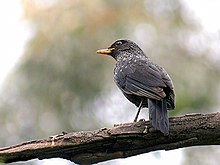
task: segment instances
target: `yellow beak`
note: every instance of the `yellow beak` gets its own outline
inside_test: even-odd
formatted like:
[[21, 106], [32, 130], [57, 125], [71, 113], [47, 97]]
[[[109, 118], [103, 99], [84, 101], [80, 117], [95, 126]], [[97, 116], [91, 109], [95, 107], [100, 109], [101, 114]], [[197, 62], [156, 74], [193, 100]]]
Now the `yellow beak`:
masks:
[[99, 54], [103, 54], [110, 55], [111, 54], [114, 49], [115, 51], [115, 48], [110, 48], [106, 49], [101, 49], [96, 52]]

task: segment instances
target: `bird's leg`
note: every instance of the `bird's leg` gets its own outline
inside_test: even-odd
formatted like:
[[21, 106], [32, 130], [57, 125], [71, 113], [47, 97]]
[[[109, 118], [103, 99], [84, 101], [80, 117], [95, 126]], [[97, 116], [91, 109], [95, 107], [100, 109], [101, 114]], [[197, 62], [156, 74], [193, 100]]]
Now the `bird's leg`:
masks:
[[138, 110], [134, 120], [134, 122], [136, 122], [138, 118], [140, 111], [142, 107], [143, 102], [143, 98], [142, 98], [138, 108]]

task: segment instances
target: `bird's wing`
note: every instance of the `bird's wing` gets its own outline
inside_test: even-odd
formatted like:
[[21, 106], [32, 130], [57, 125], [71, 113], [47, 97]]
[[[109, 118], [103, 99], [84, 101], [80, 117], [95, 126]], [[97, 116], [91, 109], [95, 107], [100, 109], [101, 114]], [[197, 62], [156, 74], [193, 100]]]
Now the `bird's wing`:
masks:
[[174, 86], [172, 81], [170, 77], [165, 70], [165, 69], [157, 65], [156, 66], [160, 71], [162, 78], [163, 81], [167, 86], [165, 90], [166, 90], [165, 93], [170, 93], [167, 96], [167, 105], [168, 109], [174, 109], [175, 107], [175, 97]]
[[165, 70], [165, 69], [155, 64], [154, 64], [156, 68], [158, 68], [159, 71], [161, 75], [162, 79], [162, 80], [167, 86], [170, 90], [174, 90], [174, 86], [172, 81], [170, 77], [166, 71]]
[[140, 60], [127, 66], [121, 69], [117, 76], [121, 81], [119, 82], [122, 84], [118, 84], [122, 91], [128, 94], [132, 94], [140, 96], [154, 99], [159, 100], [165, 97], [166, 95], [163, 89], [163, 88], [167, 87], [166, 83], [164, 83], [163, 78], [161, 74], [161, 72], [157, 65], [155, 65], [145, 60]]

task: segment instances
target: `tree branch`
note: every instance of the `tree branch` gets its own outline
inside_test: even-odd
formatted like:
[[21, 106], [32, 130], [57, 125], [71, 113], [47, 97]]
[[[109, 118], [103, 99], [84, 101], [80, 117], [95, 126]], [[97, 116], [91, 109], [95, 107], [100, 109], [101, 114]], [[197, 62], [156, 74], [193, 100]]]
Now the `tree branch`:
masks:
[[98, 130], [92, 131], [65, 133], [45, 139], [35, 140], [12, 146], [0, 148], [0, 162], [6, 162], [4, 163], [29, 160], [36, 158], [40, 159], [60, 157], [61, 158], [67, 159], [79, 164], [88, 164], [95, 163], [118, 158], [123, 158], [153, 151], [160, 150], [169, 150], [191, 146], [206, 145], [220, 145], [220, 113], [212, 113], [210, 114], [190, 114], [183, 116], [170, 118], [170, 134], [166, 136], [159, 132], [149, 132], [148, 125], [149, 127], [149, 121], [141, 121], [134, 123], [129, 123], [116, 125], [112, 128], [105, 128]]

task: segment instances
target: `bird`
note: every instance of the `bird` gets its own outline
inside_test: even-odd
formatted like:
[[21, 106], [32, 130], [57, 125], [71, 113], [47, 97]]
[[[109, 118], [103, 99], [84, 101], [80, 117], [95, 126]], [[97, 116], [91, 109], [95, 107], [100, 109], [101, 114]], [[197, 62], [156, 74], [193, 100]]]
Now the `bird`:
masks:
[[111, 46], [106, 49], [101, 49], [96, 52], [99, 54], [112, 56], [116, 60], [116, 64], [114, 70], [114, 80], [116, 84], [122, 92], [127, 99], [138, 107], [137, 113], [135, 117], [134, 122], [136, 122], [140, 113], [141, 109], [145, 107], [149, 109], [149, 115], [150, 125], [154, 130], [158, 130], [164, 134], [169, 134], [169, 122], [167, 110], [175, 109], [175, 97], [174, 86], [172, 81], [170, 77], [164, 68], [152, 62], [149, 57], [147, 57], [141, 48], [134, 42], [130, 40], [126, 39], [117, 39]]

